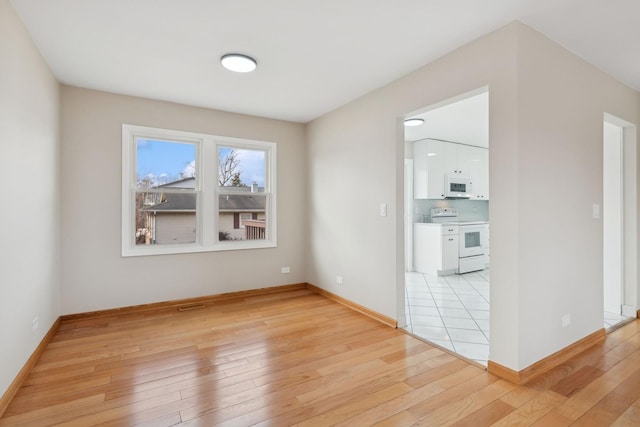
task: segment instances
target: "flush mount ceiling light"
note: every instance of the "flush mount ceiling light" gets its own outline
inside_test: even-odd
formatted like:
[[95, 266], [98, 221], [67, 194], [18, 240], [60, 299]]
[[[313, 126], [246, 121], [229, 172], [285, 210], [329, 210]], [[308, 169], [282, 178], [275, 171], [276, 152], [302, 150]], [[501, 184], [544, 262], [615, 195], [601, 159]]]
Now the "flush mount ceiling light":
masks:
[[231, 71], [242, 73], [246, 73], [255, 70], [257, 66], [257, 62], [252, 58], [246, 55], [235, 53], [230, 53], [224, 55], [220, 58], [221, 64], [227, 69]]
[[413, 127], [422, 125], [424, 123], [424, 119], [418, 118], [409, 118], [411, 119], [407, 119], [404, 121], [404, 125], [407, 126]]

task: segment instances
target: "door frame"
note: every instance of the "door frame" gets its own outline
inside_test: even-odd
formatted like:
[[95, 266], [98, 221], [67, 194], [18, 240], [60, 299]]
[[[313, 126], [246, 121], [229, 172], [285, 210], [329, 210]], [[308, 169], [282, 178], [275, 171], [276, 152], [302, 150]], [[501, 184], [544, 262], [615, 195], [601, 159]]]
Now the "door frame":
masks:
[[638, 175], [638, 166], [637, 129], [635, 125], [611, 114], [604, 113], [603, 121], [622, 128], [622, 172], [623, 176], [622, 191], [623, 206], [622, 213], [622, 233], [623, 239], [622, 246], [622, 292], [621, 296], [622, 308], [622, 316], [636, 317], [640, 307], [638, 275], [638, 189], [637, 181]]

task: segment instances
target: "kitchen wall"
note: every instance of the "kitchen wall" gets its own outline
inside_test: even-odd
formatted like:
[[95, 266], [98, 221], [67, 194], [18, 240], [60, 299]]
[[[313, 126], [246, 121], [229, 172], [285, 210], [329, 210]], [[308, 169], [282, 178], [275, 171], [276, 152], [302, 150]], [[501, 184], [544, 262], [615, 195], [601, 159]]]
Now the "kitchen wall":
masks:
[[471, 200], [455, 199], [451, 200], [421, 199], [414, 199], [414, 207], [413, 222], [431, 222], [430, 214], [430, 210], [436, 208], [456, 208], [458, 211], [458, 220], [463, 221], [489, 221], [489, 200]]
[[[632, 123], [640, 123], [640, 93], [618, 82], [522, 23], [515, 22], [464, 46], [410, 74], [308, 124], [310, 236], [307, 266], [309, 282], [391, 317], [401, 318], [403, 290], [403, 176], [404, 150], [402, 118], [422, 108], [484, 86], [489, 86], [490, 184], [491, 202], [491, 361], [518, 371], [602, 328], [602, 222], [591, 217], [593, 203], [602, 204], [602, 119], [605, 111]], [[379, 216], [380, 202], [389, 204], [388, 217]], [[560, 318], [569, 313], [573, 322], [563, 329]], [[336, 284], [335, 275], [344, 276], [344, 285]]]
[[[4, 183], [0, 205], [0, 307], [0, 396], [2, 396], [60, 314], [60, 236], [59, 85], [33, 43], [8, 0], [0, 0], [0, 180]], [[32, 328], [37, 317], [37, 328]]]
[[[295, 283], [306, 281], [303, 251], [307, 237], [308, 223], [305, 204], [306, 170], [304, 125], [95, 91], [62, 86], [62, 171], [63, 287], [63, 313], [75, 313]], [[277, 146], [277, 190], [278, 248], [121, 258], [121, 152], [123, 123], [275, 142]], [[281, 274], [281, 266], [290, 266], [291, 274]]]

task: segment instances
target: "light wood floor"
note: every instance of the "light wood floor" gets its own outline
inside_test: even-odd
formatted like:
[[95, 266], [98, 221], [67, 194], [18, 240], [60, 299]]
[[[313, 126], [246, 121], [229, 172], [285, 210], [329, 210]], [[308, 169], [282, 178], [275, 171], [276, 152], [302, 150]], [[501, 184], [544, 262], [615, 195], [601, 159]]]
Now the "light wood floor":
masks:
[[603, 426], [640, 426], [640, 321], [635, 321], [609, 335], [604, 345], [600, 345], [524, 386], [516, 386], [439, 349], [379, 323], [308, 290], [304, 289], [222, 302], [194, 311], [168, 310], [64, 322], [1, 420], [0, 426], [18, 425], [119, 426], [144, 425], [163, 426], [334, 425], [357, 426], [454, 425], [458, 426], [517, 425], [554, 426], [576, 425]]

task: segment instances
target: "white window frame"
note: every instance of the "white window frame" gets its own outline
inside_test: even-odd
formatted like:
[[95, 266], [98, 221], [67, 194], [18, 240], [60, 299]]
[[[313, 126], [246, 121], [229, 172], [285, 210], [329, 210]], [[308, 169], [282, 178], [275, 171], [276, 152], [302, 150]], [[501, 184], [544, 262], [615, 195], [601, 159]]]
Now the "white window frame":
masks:
[[[123, 257], [251, 249], [270, 248], [277, 247], [276, 188], [276, 143], [270, 142], [165, 129], [133, 125], [122, 124], [122, 244], [121, 253]], [[195, 191], [197, 195], [196, 218], [196, 242], [172, 245], [135, 245], [135, 197], [137, 190], [136, 163], [136, 140], [139, 138], [192, 143], [196, 145], [196, 186]], [[218, 241], [218, 164], [218, 155], [220, 146], [242, 149], [251, 149], [264, 151], [266, 155], [264, 192], [259, 194], [266, 196], [266, 239], [256, 240]]]

